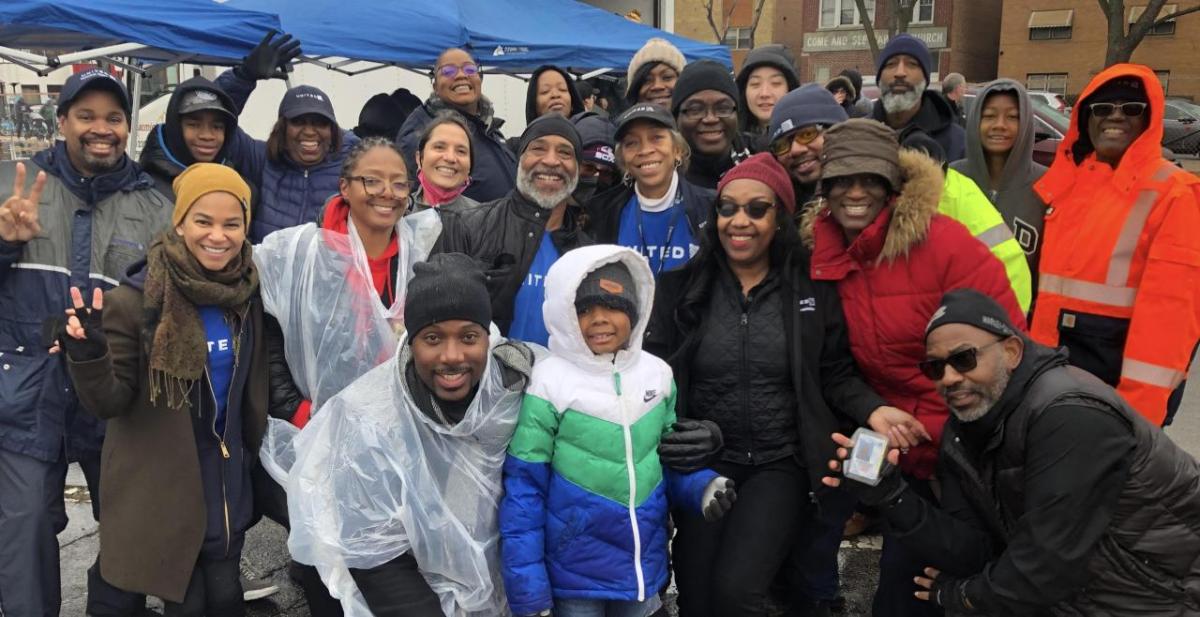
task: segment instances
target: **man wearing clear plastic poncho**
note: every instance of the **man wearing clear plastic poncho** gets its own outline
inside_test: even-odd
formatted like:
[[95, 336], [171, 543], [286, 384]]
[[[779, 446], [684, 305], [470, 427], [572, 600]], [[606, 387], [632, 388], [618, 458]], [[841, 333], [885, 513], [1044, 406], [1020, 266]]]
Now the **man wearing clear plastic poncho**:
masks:
[[497, 508], [502, 492], [501, 468], [532, 367], [533, 352], [522, 344], [487, 335], [492, 313], [483, 274], [466, 255], [445, 254], [415, 266], [404, 314], [410, 335], [390, 360], [375, 368], [329, 400], [294, 441], [296, 457], [287, 481], [291, 530], [288, 547], [296, 561], [313, 564], [348, 616], [494, 616], [510, 614], [500, 578]]

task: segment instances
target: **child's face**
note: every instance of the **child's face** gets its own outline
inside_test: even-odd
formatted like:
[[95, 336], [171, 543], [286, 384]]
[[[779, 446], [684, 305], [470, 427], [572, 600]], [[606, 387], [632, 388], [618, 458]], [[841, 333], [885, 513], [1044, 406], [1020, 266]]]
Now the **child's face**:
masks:
[[602, 354], [613, 353], [625, 347], [629, 341], [631, 330], [630, 317], [623, 311], [597, 304], [578, 314], [578, 322], [585, 341], [589, 349], [595, 354]]

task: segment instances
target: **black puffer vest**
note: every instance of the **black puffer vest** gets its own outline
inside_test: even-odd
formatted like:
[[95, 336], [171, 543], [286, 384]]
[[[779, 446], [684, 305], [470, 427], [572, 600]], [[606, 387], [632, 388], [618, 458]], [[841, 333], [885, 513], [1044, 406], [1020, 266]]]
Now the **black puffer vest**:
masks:
[[990, 446], [975, 465], [957, 437], [956, 421], [949, 421], [943, 441], [943, 462], [962, 478], [965, 495], [1002, 545], [1006, 545], [1024, 511], [1024, 479], [1028, 428], [1048, 407], [1066, 404], [1091, 407], [1121, 418], [1129, 425], [1135, 441], [1129, 475], [1113, 510], [1112, 522], [1088, 564], [1089, 583], [1073, 597], [1053, 607], [1051, 614], [1099, 616], [1115, 615], [1168, 616], [1200, 615], [1200, 464], [1127, 405], [1112, 389], [1085, 371], [1068, 365], [1050, 368], [1027, 384], [1020, 406], [999, 424]]

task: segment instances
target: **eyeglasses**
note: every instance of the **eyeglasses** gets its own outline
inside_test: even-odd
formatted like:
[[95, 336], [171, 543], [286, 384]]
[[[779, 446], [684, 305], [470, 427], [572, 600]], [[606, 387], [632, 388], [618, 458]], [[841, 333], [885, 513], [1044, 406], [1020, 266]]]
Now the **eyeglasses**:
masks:
[[782, 157], [787, 155], [794, 144], [806, 146], [812, 142], [823, 133], [824, 128], [819, 125], [810, 125], [796, 130], [790, 134], [779, 137], [770, 144], [770, 148], [775, 157]]
[[[390, 184], [381, 179], [369, 176], [355, 176], [350, 179], [361, 181], [365, 193], [369, 196], [373, 197], [382, 195]], [[390, 186], [393, 195], [400, 198], [407, 197], [410, 191], [409, 185], [405, 182], [392, 182]]]
[[848, 176], [840, 176], [825, 181], [826, 192], [830, 194], [841, 194], [849, 191], [856, 185], [861, 186], [864, 191], [875, 194], [888, 192], [890, 184], [883, 178], [874, 174], [857, 174]]
[[733, 102], [725, 101], [716, 104], [710, 107], [698, 102], [684, 105], [680, 110], [680, 114], [690, 120], [694, 121], [703, 119], [711, 112], [717, 119], [727, 119], [733, 117], [736, 113], [736, 106]]
[[978, 353], [1007, 339], [1008, 338], [997, 340], [981, 347], [965, 349], [954, 353], [943, 359], [928, 359], [918, 363], [919, 371], [932, 381], [940, 381], [944, 376], [947, 364], [960, 374], [965, 374], [977, 368], [978, 364]]
[[442, 77], [448, 79], [454, 78], [459, 72], [468, 77], [473, 77], [479, 73], [479, 69], [477, 65], [473, 63], [465, 63], [461, 65], [455, 65], [449, 64], [440, 66], [436, 69], [436, 73]]
[[719, 201], [716, 210], [718, 216], [725, 218], [730, 218], [736, 215], [740, 209], [745, 211], [748, 217], [754, 220], [762, 219], [772, 209], [776, 207], [775, 203], [759, 201], [753, 201], [748, 204], [743, 205], [735, 203], [731, 201]]
[[1126, 117], [1134, 117], [1142, 115], [1146, 109], [1149, 103], [1141, 102], [1126, 102], [1121, 104], [1109, 103], [1092, 103], [1088, 105], [1092, 115], [1098, 118], [1106, 118], [1112, 115], [1118, 107], [1120, 108], [1122, 115]]

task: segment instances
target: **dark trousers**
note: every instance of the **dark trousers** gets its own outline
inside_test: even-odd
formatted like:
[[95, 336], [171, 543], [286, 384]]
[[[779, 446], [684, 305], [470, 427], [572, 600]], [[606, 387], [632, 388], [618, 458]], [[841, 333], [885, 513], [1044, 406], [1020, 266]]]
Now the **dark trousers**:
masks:
[[438, 597], [421, 574], [415, 559], [410, 553], [405, 553], [383, 565], [368, 569], [350, 569], [351, 574], [374, 617], [440, 617], [444, 615]]
[[[874, 597], [872, 613], [873, 617], [940, 617], [944, 613], [930, 602], [919, 600], [913, 595], [918, 589], [914, 581], [915, 577], [922, 574], [924, 568], [930, 564], [924, 563], [900, 542], [886, 532], [879, 564], [879, 583]], [[931, 482], [906, 476], [906, 480], [911, 488], [932, 504], [939, 503], [931, 490]]]
[[[260, 463], [255, 466], [251, 474], [256, 508], [265, 516], [290, 531], [286, 491], [266, 471]], [[299, 574], [298, 580], [302, 589], [312, 617], [342, 617], [343, 611], [340, 602], [332, 597], [315, 567], [292, 561], [293, 570]]]
[[738, 498], [732, 510], [721, 520], [710, 523], [691, 510], [677, 509], [674, 513], [677, 533], [672, 546], [681, 617], [766, 616], [768, 589], [791, 548], [802, 518], [807, 513], [805, 472], [792, 457], [758, 466], [718, 463], [712, 467], [718, 473], [735, 481]]
[[180, 603], [164, 602], [164, 617], [242, 617], [245, 613], [242, 588], [240, 582], [240, 554], [226, 558], [214, 559], [201, 556], [194, 569], [185, 594], [184, 600]]
[[793, 602], [828, 602], [837, 598], [839, 591], [839, 573], [838, 556], [846, 522], [853, 514], [857, 501], [849, 492], [840, 489], [827, 491], [820, 497], [820, 506], [808, 525], [804, 525], [798, 533], [789, 562], [789, 574], [787, 581]]

